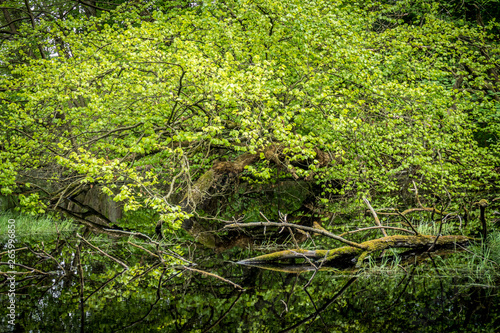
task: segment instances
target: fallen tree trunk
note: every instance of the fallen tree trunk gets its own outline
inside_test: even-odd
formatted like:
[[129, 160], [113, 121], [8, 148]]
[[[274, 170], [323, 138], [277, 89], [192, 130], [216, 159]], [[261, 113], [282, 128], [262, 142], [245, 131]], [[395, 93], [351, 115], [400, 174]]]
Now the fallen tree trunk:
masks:
[[251, 265], [278, 264], [284, 260], [297, 259], [304, 259], [313, 265], [326, 265], [331, 267], [346, 268], [361, 265], [366, 256], [374, 252], [392, 248], [402, 248], [426, 250], [427, 249], [436, 249], [466, 245], [470, 241], [469, 237], [459, 235], [443, 236], [419, 235], [395, 235], [376, 239], [360, 243], [360, 247], [349, 246], [345, 246], [329, 250], [317, 250], [313, 251], [309, 250], [297, 249], [286, 250], [272, 253], [240, 261], [237, 264]]

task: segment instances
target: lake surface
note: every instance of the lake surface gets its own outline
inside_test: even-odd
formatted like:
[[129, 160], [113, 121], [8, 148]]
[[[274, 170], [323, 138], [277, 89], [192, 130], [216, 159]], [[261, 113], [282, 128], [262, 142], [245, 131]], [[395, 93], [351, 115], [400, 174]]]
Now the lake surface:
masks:
[[[500, 302], [495, 284], [481, 285], [471, 283], [471, 278], [452, 274], [429, 259], [403, 265], [399, 268], [380, 266], [360, 269], [356, 272], [328, 271], [284, 272], [241, 265], [234, 262], [254, 255], [255, 251], [236, 249], [219, 254], [197, 248], [194, 243], [178, 250], [186, 260], [197, 258], [196, 265], [173, 259], [175, 255], [156, 258], [145, 251], [124, 241], [111, 242], [98, 237], [89, 241], [95, 248], [77, 240], [73, 236], [36, 245], [24, 244], [28, 249], [17, 251], [16, 262], [25, 265], [16, 267], [16, 313], [15, 326], [8, 325], [8, 283], [6, 274], [2, 274], [0, 287], [2, 306], [0, 324], [2, 332], [296, 332], [495, 332], [500, 326]], [[7, 272], [6, 266], [1, 266], [1, 272]], [[441, 259], [436, 254], [435, 262]], [[2, 253], [2, 262], [6, 261]]]

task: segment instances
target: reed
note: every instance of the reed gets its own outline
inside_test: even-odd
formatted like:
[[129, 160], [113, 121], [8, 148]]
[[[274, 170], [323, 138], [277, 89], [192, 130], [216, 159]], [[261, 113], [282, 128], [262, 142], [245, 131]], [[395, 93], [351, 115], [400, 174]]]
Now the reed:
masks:
[[47, 215], [34, 216], [30, 215], [21, 214], [13, 212], [4, 212], [0, 214], [0, 243], [5, 243], [8, 238], [8, 224], [9, 219], [15, 219], [15, 235], [18, 242], [44, 241], [56, 238], [58, 234], [66, 234], [75, 230], [78, 226], [69, 220], [57, 220]]

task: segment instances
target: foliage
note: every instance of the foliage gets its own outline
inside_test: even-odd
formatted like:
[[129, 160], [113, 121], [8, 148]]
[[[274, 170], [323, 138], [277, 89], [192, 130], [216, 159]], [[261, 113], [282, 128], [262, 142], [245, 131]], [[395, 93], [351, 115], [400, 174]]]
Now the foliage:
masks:
[[[207, 331], [273, 331], [304, 322], [299, 331], [400, 331], [405, 330], [494, 331], [498, 323], [498, 298], [492, 294], [498, 286], [499, 236], [492, 223], [489, 238], [452, 258], [428, 258], [408, 264], [392, 249], [368, 256], [355, 277], [320, 271], [297, 274], [277, 273], [234, 265], [228, 262], [254, 256], [255, 231], [210, 235], [204, 244], [221, 244], [216, 250], [226, 250], [237, 243], [244, 248], [216, 254], [199, 249], [200, 235], [226, 221], [285, 220], [306, 225], [319, 220], [332, 232], [345, 233], [374, 224], [360, 198], [369, 197], [384, 225], [402, 225], [403, 217], [385, 208], [421, 207], [421, 213], [405, 215], [421, 233], [477, 236], [480, 227], [476, 214], [480, 199], [488, 199], [487, 217], [498, 207], [500, 157], [500, 63], [498, 1], [467, 0], [463, 1], [307, 1], [237, 0], [214, 1], [114, 0], [110, 1], [6, 0], [0, 6], [0, 193], [2, 200], [18, 202], [24, 215], [0, 215], [0, 236], [8, 218], [14, 216], [19, 243], [16, 258], [25, 277], [17, 278], [20, 310], [17, 324], [29, 331], [75, 331], [83, 326], [89, 331]], [[292, 231], [264, 231], [265, 251], [281, 247]], [[75, 224], [36, 217], [38, 213], [62, 211], [84, 225], [77, 237]], [[310, 249], [334, 248], [334, 239], [309, 238], [303, 247]], [[345, 235], [350, 240], [361, 243], [381, 231], [371, 230]], [[328, 304], [351, 278], [358, 279], [334, 302]], [[199, 243], [183, 240], [181, 226]], [[226, 282], [229, 278], [246, 290], [241, 291]], [[113, 235], [91, 236], [96, 229]], [[111, 219], [110, 206], [121, 212]]]
[[[192, 187], [195, 181], [218, 161], [231, 160], [243, 153], [260, 153], [260, 163], [248, 165], [240, 181], [273, 184], [279, 171], [282, 178], [298, 178], [319, 184], [317, 205], [339, 195], [354, 198], [369, 192], [374, 196], [386, 193], [406, 199], [411, 179], [416, 182], [423, 199], [460, 200], [477, 191], [489, 191], [495, 187], [498, 152], [498, 47], [493, 34], [497, 23], [491, 19], [480, 26], [444, 13], [436, 1], [347, 3], [316, 0], [307, 2], [237, 1], [209, 2], [188, 6], [180, 0], [177, 6], [123, 3], [109, 11], [101, 10], [87, 16], [69, 10], [64, 18], [51, 18], [45, 13], [33, 23], [22, 21], [15, 26], [18, 31], [0, 50], [5, 73], [2, 77], [0, 124], [3, 128], [0, 163], [5, 172], [0, 180], [3, 194], [18, 192], [35, 181], [38, 170], [48, 168], [51, 187], [61, 188], [74, 178], [78, 187], [99, 185], [128, 211], [152, 207], [174, 230], [189, 214], [178, 206], [184, 190]], [[60, 198], [44, 185], [25, 199], [26, 210], [37, 210], [31, 203], [39, 201], [50, 207]], [[280, 149], [273, 157], [262, 153], [272, 144]], [[12, 6], [23, 7], [14, 0]]]

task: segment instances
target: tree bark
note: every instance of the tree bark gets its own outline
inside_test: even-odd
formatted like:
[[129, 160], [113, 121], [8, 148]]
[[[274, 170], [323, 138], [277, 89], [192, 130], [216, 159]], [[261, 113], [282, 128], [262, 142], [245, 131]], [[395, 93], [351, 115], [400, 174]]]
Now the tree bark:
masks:
[[346, 246], [329, 250], [317, 250], [313, 251], [300, 249], [294, 249], [276, 252], [244, 260], [237, 262], [240, 264], [250, 265], [259, 264], [269, 264], [278, 263], [283, 260], [296, 259], [302, 259], [306, 258], [314, 263], [345, 267], [347, 265], [361, 264], [365, 257], [373, 252], [393, 248], [428, 249], [434, 246], [434, 248], [444, 248], [459, 245], [465, 245], [469, 242], [470, 238], [460, 235], [444, 236], [420, 235], [416, 236], [402, 235], [393, 235], [364, 242], [358, 245], [362, 247]]

